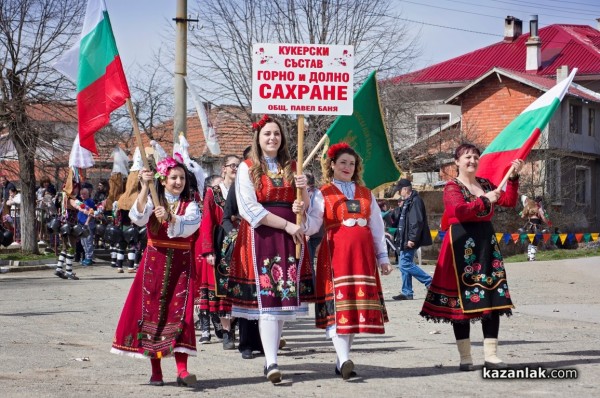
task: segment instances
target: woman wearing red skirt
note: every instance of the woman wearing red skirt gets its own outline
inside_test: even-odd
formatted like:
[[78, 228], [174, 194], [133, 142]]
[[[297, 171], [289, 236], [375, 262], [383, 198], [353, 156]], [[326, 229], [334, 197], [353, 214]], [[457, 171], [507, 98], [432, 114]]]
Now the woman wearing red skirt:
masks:
[[[277, 355], [284, 321], [296, 319], [297, 314], [307, 314], [309, 308], [301, 303], [314, 297], [312, 274], [308, 252], [300, 226], [295, 224], [296, 216], [292, 210], [297, 186], [302, 189], [303, 196], [308, 204], [305, 175], [294, 177], [295, 165], [291, 160], [282, 127], [278, 121], [266, 115], [253, 126], [254, 133], [250, 158], [240, 164], [235, 184], [237, 203], [242, 219], [231, 260], [228, 284], [228, 296], [232, 303], [232, 316], [259, 320], [259, 330], [265, 356], [265, 376], [273, 383], [280, 383], [282, 376], [277, 363]], [[295, 258], [296, 244], [302, 244], [300, 259]]]
[[392, 271], [388, 256], [384, 233], [384, 225], [379, 207], [371, 191], [362, 184], [362, 162], [358, 154], [346, 142], [329, 147], [323, 169], [323, 174], [326, 184], [318, 191], [308, 212], [305, 224], [305, 234], [312, 235], [324, 224], [325, 234], [317, 255], [316, 278], [316, 326], [326, 330], [326, 336], [332, 339], [337, 355], [335, 372], [345, 380], [355, 375], [353, 362], [349, 356], [354, 335], [358, 333], [383, 334], [387, 316], [379, 278], [378, 267], [385, 276]]
[[174, 354], [177, 367], [177, 385], [192, 386], [196, 384], [196, 376], [187, 371], [187, 356], [196, 354], [192, 289], [194, 269], [192, 239], [200, 224], [200, 213], [197, 205], [190, 197], [189, 182], [186, 178], [187, 172], [184, 165], [172, 158], [167, 158], [157, 163], [157, 188], [159, 203], [154, 204], [148, 196], [149, 184], [154, 178], [152, 171], [142, 170], [141, 175], [142, 187], [129, 213], [132, 222], [140, 226], [147, 225], [148, 242], [138, 271], [132, 284], [117, 326], [111, 352], [141, 358], [150, 358], [152, 368], [151, 385], [160, 386], [164, 385], [160, 359]]
[[460, 370], [469, 371], [474, 369], [471, 355], [470, 328], [470, 321], [481, 320], [484, 338], [485, 366], [492, 368], [507, 367], [496, 355], [498, 342], [499, 315], [511, 315], [513, 306], [507, 282], [503, 260], [491, 221], [495, 205], [510, 207], [514, 207], [517, 201], [518, 173], [524, 163], [521, 159], [513, 161], [514, 171], [508, 182], [506, 191], [498, 191], [494, 185], [486, 179], [476, 177], [480, 154], [480, 150], [470, 144], [463, 144], [456, 149], [454, 157], [458, 170], [458, 177], [446, 184], [444, 191], [444, 224], [448, 224], [449, 228], [443, 240], [435, 272], [420, 315], [428, 319], [452, 323], [460, 357]]

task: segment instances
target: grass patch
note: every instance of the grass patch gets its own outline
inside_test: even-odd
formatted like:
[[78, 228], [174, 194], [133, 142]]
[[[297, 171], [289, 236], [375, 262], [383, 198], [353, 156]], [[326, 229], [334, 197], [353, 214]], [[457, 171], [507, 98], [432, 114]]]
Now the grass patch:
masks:
[[37, 255], [28, 253], [18, 252], [14, 252], [10, 253], [4, 253], [0, 254], [0, 260], [15, 261], [23, 261], [42, 260], [51, 259], [56, 257], [52, 254], [43, 254]]
[[[570, 250], [564, 249], [546, 250], [542, 251], [538, 250], [536, 254], [536, 261], [548, 261], [555, 260], [572, 259], [585, 257], [600, 256], [600, 247], [593, 247], [591, 248], [581, 248]], [[523, 262], [528, 261], [526, 252], [504, 258], [504, 262], [508, 263]]]

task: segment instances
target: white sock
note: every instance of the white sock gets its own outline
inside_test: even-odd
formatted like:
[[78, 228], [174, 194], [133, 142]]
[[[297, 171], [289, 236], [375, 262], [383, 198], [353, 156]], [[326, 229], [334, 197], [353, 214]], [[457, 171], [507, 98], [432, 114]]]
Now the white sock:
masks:
[[266, 364], [267, 367], [277, 362], [277, 354], [281, 335], [280, 331], [283, 326], [283, 321], [259, 319], [259, 330], [264, 352]]
[[349, 359], [350, 348], [351, 344], [351, 335], [339, 335], [337, 334], [331, 338], [337, 355], [336, 362], [336, 366], [339, 370], [342, 364]]

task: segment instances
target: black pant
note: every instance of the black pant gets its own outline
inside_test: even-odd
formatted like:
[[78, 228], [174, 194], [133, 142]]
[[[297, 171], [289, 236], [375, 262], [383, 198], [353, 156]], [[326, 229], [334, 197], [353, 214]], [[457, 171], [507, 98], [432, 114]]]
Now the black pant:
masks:
[[239, 338], [238, 350], [242, 352], [248, 349], [254, 351], [258, 351], [263, 352], [262, 344], [259, 332], [258, 321], [256, 320], [250, 320], [243, 318], [238, 318]]
[[[491, 316], [482, 319], [482, 326], [484, 338], [498, 338], [499, 330], [500, 317], [498, 311], [492, 311]], [[453, 323], [453, 327], [456, 340], [460, 340], [469, 338], [470, 334], [470, 321], [464, 321], [466, 322]]]

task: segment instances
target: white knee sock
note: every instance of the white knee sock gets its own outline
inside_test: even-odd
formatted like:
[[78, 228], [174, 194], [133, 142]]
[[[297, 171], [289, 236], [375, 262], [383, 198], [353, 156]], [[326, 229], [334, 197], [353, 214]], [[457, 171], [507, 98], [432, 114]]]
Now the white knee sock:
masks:
[[283, 321], [259, 319], [259, 330], [264, 352], [266, 364], [267, 367], [277, 362], [277, 354], [280, 338], [281, 336], [280, 331], [283, 326]]
[[337, 355], [336, 362], [336, 366], [339, 370], [342, 364], [349, 359], [350, 348], [351, 344], [351, 335], [336, 335], [332, 337], [332, 341]]

